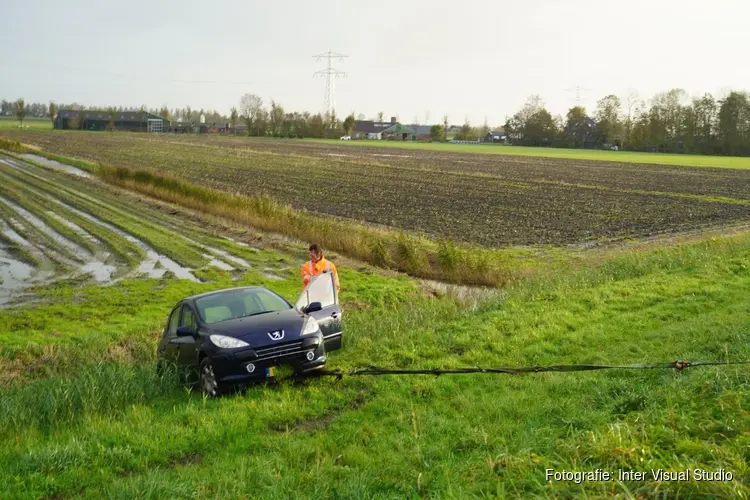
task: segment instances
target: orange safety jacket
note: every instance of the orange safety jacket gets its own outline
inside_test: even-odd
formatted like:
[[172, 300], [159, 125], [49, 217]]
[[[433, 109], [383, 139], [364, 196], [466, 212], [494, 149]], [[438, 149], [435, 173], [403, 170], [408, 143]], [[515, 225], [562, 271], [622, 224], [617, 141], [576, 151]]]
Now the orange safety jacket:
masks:
[[334, 276], [334, 281], [336, 285], [337, 292], [340, 291], [340, 285], [337, 270], [334, 264], [323, 257], [316, 264], [311, 261], [307, 261], [302, 267], [303, 288], [307, 286], [312, 278], [323, 272], [332, 272]]

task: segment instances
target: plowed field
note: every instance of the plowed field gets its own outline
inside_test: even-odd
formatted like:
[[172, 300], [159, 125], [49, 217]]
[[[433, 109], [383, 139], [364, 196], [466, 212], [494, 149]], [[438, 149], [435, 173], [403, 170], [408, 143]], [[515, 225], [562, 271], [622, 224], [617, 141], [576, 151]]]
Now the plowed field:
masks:
[[265, 194], [300, 209], [439, 236], [490, 246], [541, 244], [573, 244], [581, 241], [646, 236], [747, 220], [750, 216], [750, 171], [495, 155], [455, 153], [297, 141], [199, 136], [151, 136], [131, 134], [36, 132], [3, 132], [3, 136], [38, 146], [46, 151], [111, 164], [171, 173], [197, 184], [250, 195]]

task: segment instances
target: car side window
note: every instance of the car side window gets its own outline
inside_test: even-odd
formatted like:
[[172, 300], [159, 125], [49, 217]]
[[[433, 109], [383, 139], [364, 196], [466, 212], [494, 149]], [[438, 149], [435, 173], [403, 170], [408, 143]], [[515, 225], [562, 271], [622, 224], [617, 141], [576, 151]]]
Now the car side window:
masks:
[[168, 323], [167, 332], [167, 337], [171, 338], [176, 336], [181, 310], [183, 308], [179, 307], [174, 309], [170, 316]]
[[297, 302], [296, 307], [299, 310], [314, 302], [320, 302], [322, 307], [325, 308], [336, 304], [335, 290], [334, 283], [334, 278], [332, 273], [325, 273], [317, 276], [312, 280]]
[[182, 313], [180, 319], [179, 326], [188, 326], [194, 330], [196, 323], [194, 314], [191, 308], [186, 304], [182, 306]]

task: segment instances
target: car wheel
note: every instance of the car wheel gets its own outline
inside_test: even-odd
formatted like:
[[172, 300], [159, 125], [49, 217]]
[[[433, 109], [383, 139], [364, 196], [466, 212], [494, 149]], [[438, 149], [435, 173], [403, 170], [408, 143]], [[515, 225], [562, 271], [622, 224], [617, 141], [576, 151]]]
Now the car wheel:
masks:
[[200, 362], [198, 382], [201, 392], [208, 396], [213, 397], [219, 396], [221, 393], [221, 388], [215, 375], [214, 370], [209, 358], [205, 358]]

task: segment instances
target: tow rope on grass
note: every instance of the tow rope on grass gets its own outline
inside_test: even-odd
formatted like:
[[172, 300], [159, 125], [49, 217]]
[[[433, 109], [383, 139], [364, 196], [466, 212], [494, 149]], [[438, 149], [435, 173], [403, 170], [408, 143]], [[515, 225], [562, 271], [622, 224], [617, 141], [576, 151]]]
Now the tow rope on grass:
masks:
[[676, 360], [670, 363], [662, 363], [627, 365], [599, 365], [585, 364], [537, 366], [512, 368], [508, 367], [492, 368], [473, 367], [469, 368], [442, 369], [438, 368], [428, 369], [393, 369], [370, 366], [345, 372], [338, 370], [321, 370], [314, 372], [315, 375], [326, 376], [333, 376], [340, 380], [345, 376], [356, 376], [405, 375], [433, 375], [437, 376], [447, 374], [495, 373], [513, 375], [547, 372], [568, 372], [589, 371], [610, 369], [629, 370], [662, 369], [675, 369], [681, 372], [685, 368], [705, 366], [748, 365], [750, 361], [724, 362], [713, 361], [699, 362], [692, 362], [681, 360]]

